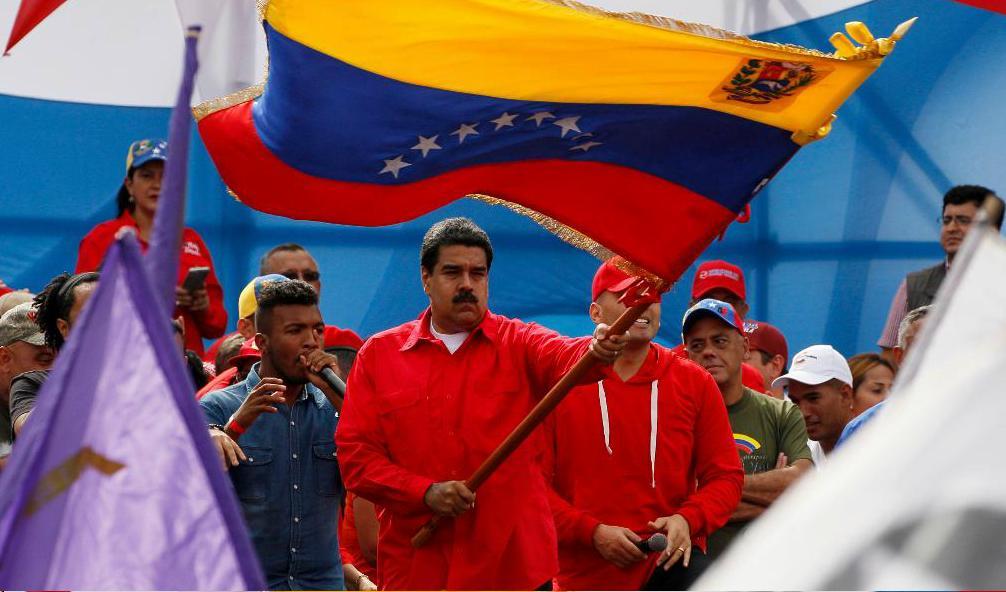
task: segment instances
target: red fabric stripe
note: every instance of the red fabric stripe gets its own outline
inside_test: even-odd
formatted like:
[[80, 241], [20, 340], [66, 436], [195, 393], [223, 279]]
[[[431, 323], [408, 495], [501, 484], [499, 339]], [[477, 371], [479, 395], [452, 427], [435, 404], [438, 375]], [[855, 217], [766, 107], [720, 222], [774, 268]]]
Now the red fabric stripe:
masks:
[[66, 0], [22, 0], [5, 49], [5, 54], [43, 20]]
[[381, 185], [323, 179], [308, 175], [280, 161], [261, 143], [251, 119], [251, 101], [204, 117], [199, 123], [199, 131], [224, 181], [246, 205], [264, 212], [294, 218], [364, 226], [388, 225], [413, 219], [471, 193], [484, 193], [537, 210], [583, 233], [609, 249], [665, 279], [675, 281], [708, 244], [737, 215], [713, 201], [670, 182], [630, 168], [605, 163], [552, 160], [526, 161], [468, 167], [425, 180], [399, 185]]
[[981, 8], [988, 10], [1006, 14], [1006, 0], [957, 0], [958, 2]]

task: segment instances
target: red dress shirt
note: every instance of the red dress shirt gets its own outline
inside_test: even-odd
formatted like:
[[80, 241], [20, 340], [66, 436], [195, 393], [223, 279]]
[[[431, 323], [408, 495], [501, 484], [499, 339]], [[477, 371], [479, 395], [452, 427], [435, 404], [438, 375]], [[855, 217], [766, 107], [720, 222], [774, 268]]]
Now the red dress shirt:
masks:
[[[227, 323], [227, 313], [224, 307], [222, 289], [215, 273], [210, 253], [202, 239], [195, 230], [185, 227], [182, 239], [182, 250], [179, 267], [178, 286], [182, 283], [189, 269], [193, 267], [209, 267], [210, 271], [205, 284], [209, 300], [209, 306], [202, 314], [201, 320], [197, 323], [193, 314], [187, 310], [176, 309], [173, 314], [175, 318], [179, 316], [183, 317], [185, 329], [185, 347], [202, 357], [204, 350], [202, 338], [214, 338], [223, 334]], [[108, 249], [120, 229], [127, 226], [137, 228], [136, 221], [127, 210], [117, 218], [98, 224], [83, 238], [79, 246], [78, 259], [75, 273], [80, 273], [98, 270]], [[140, 238], [137, 230], [137, 238], [144, 253], [150, 246]]]
[[[336, 434], [341, 471], [347, 489], [381, 507], [378, 556], [381, 584], [387, 589], [533, 589], [552, 579], [558, 570], [556, 534], [540, 464], [542, 433], [538, 429], [477, 492], [474, 507], [457, 519], [445, 519], [428, 545], [414, 550], [409, 540], [432, 515], [424, 501], [425, 492], [435, 482], [466, 479], [524, 417], [542, 395], [587, 351], [590, 339], [566, 339], [548, 329], [488, 313], [453, 356], [431, 332], [429, 308], [419, 319], [373, 336], [360, 351], [349, 379], [346, 401]], [[587, 378], [593, 382], [601, 377], [598, 371]]]
[[[598, 524], [627, 527], [644, 539], [654, 533], [646, 524], [662, 516], [681, 514], [689, 524], [693, 545], [704, 549], [706, 536], [725, 524], [740, 500], [744, 477], [723, 399], [712, 377], [698, 365], [678, 357], [662, 346], [652, 344], [647, 360], [635, 375], [624, 383], [610, 367], [604, 368], [603, 399], [597, 384], [577, 387], [546, 421], [544, 470], [554, 489], [550, 493], [560, 544], [560, 572], [557, 578], [560, 588], [572, 590], [641, 589], [654, 570], [658, 552], [624, 570], [603, 559], [593, 546], [593, 532]], [[656, 415], [650, 412], [656, 383]], [[651, 436], [656, 435], [655, 453], [651, 457]]]

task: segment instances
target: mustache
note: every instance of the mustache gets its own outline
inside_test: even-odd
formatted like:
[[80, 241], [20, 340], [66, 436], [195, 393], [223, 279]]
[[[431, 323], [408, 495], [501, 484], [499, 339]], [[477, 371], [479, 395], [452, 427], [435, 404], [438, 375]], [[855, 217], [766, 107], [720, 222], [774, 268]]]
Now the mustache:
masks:
[[477, 296], [471, 291], [464, 291], [455, 295], [452, 300], [452, 303], [456, 304], [461, 303], [466, 303], [477, 304], [478, 300]]

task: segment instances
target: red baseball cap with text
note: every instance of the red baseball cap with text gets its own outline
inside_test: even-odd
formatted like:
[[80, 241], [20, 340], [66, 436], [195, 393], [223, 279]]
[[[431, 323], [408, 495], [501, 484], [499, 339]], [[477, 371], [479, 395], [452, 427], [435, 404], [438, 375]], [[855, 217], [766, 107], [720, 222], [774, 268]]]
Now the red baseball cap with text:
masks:
[[721, 288], [729, 291], [742, 300], [746, 300], [746, 293], [743, 271], [737, 266], [722, 260], [714, 260], [702, 263], [697, 269], [692, 286], [692, 300], [699, 300], [714, 289]]

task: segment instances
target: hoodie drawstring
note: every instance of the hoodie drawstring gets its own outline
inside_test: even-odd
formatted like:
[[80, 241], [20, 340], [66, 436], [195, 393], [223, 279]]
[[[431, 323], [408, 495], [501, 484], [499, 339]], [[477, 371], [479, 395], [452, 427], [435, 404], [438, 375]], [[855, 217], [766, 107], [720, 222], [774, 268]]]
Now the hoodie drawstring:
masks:
[[[650, 403], [650, 445], [651, 487], [656, 488], [655, 475], [655, 462], [657, 442], [658, 418], [658, 381], [654, 380], [651, 384]], [[610, 422], [606, 394], [603, 385], [603, 380], [598, 385], [598, 392], [603, 434], [605, 447], [609, 455], [614, 454], [610, 445]]]

